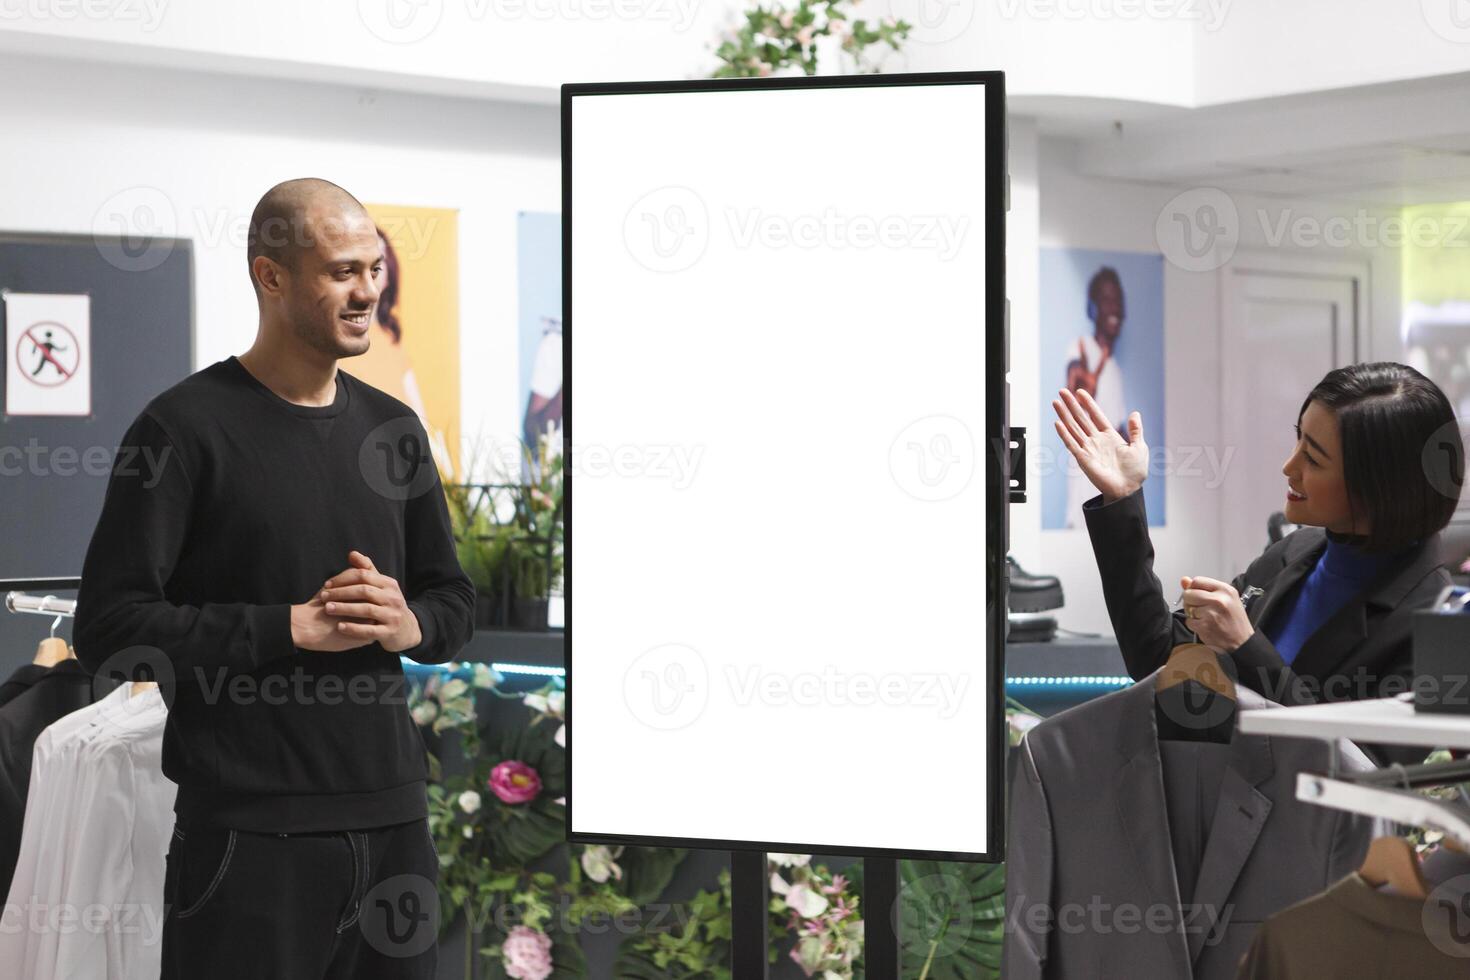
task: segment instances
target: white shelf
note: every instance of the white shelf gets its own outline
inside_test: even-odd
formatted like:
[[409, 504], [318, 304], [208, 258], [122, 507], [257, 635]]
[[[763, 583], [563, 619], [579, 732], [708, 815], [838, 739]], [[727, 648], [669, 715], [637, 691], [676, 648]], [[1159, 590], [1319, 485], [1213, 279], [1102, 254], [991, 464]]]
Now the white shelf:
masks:
[[1238, 716], [1239, 730], [1248, 734], [1305, 737], [1324, 739], [1346, 738], [1358, 743], [1381, 743], [1419, 746], [1470, 749], [1470, 715], [1415, 713], [1411, 693], [1392, 698], [1242, 710]]

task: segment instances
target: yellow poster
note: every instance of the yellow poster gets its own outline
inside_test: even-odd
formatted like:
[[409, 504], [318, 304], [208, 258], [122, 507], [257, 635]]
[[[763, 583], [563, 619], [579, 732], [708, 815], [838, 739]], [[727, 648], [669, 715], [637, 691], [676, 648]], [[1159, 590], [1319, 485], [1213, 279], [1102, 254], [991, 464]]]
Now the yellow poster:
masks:
[[435, 459], [446, 478], [458, 472], [460, 405], [457, 211], [381, 204], [365, 204], [384, 242], [385, 270], [369, 351], [341, 363], [348, 373], [404, 402], [418, 414], [431, 438]]

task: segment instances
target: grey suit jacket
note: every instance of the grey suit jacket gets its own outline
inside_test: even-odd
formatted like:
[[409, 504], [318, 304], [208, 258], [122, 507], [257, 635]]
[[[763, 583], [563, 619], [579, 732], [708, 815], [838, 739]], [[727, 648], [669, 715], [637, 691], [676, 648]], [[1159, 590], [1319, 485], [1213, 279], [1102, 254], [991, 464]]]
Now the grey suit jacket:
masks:
[[[1358, 867], [1379, 824], [1371, 819], [1312, 805], [1295, 799], [1296, 776], [1303, 770], [1327, 770], [1327, 745], [1320, 741], [1233, 734], [1192, 902], [1180, 896], [1168, 823], [1165, 780], [1154, 712], [1154, 679], [1152, 675], [1131, 686], [1058, 714], [1030, 730], [1018, 747], [1010, 788], [1003, 978], [1085, 978], [1089, 980], [1231, 980], [1261, 921], [1327, 887]], [[1373, 768], [1361, 751], [1345, 740], [1339, 743], [1343, 768]], [[1238, 691], [1240, 709], [1269, 706], [1270, 702], [1241, 686]]]

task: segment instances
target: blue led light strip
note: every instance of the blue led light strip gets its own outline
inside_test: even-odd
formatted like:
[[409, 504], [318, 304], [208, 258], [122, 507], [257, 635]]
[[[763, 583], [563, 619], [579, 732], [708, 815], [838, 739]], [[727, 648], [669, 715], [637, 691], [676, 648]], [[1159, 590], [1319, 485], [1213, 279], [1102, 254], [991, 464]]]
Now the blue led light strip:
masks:
[[565, 668], [498, 662], [494, 662], [489, 665], [497, 672], [546, 676], [565, 677]]
[[[498, 673], [558, 677], [566, 677], [564, 668], [552, 667], [506, 662], [494, 662], [486, 665]], [[470, 673], [473, 669], [476, 662], [451, 662], [443, 664], [426, 665], [401, 657], [401, 662], [407, 672], [420, 674], [436, 672], [450, 674]]]
[[[1081, 675], [1077, 676], [1040, 676], [1006, 677], [1006, 686], [1019, 687], [1125, 687], [1134, 683], [1131, 677], [1118, 675]], [[564, 678], [566, 673], [564, 668], [506, 662], [493, 662], [488, 665], [498, 673], [556, 677]], [[472, 669], [473, 662], [454, 662], [438, 665], [422, 665], [404, 658], [403, 663], [417, 671], [428, 669], [452, 673]]]
[[1082, 676], [1046, 676], [1006, 677], [1006, 686], [1025, 687], [1089, 687], [1093, 686], [1124, 687], [1131, 685], [1133, 681], [1131, 677], [1112, 675], [1086, 675]]

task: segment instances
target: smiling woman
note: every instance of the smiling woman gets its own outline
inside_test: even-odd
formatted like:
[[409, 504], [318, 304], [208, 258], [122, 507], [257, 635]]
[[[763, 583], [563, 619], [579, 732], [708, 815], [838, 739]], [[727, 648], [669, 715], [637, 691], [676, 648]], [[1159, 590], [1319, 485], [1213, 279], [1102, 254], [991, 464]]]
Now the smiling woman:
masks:
[[[1331, 371], [1308, 394], [1295, 422], [1297, 444], [1283, 465], [1286, 518], [1303, 527], [1270, 547], [1230, 582], [1204, 576], [1184, 577], [1180, 610], [1170, 612], [1155, 574], [1141, 487], [1147, 472], [1148, 453], [1140, 413], [1130, 415], [1126, 442], [1084, 390], [1058, 392], [1056, 430], [1100, 495], [1083, 504], [1111, 620], [1131, 677], [1142, 679], [1163, 664], [1175, 645], [1197, 640], [1234, 659], [1241, 681], [1277, 702], [1292, 704], [1384, 697], [1408, 690], [1412, 679], [1410, 614], [1431, 604], [1450, 579], [1441, 565], [1439, 533], [1455, 514], [1464, 473], [1464, 449], [1452, 408], [1439, 388], [1413, 368], [1390, 362], [1351, 365]], [[1372, 754], [1395, 761], [1420, 761], [1423, 751], [1365, 745]]]

